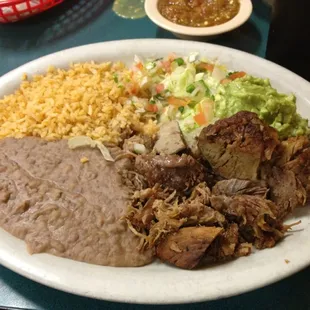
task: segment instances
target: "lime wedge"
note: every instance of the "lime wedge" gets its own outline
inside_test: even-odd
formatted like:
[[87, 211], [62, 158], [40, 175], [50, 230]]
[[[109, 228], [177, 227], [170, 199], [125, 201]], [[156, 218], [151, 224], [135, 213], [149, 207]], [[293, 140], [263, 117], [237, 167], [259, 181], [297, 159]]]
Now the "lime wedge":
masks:
[[113, 6], [113, 11], [119, 16], [124, 18], [133, 19], [143, 18], [146, 14], [145, 15], [144, 4], [144, 0], [115, 0]]

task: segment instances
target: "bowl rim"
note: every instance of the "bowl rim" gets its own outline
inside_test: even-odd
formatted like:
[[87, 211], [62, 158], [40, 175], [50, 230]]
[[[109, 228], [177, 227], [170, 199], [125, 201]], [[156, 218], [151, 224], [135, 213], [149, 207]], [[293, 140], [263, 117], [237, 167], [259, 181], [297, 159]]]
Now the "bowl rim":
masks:
[[145, 11], [147, 16], [156, 24], [160, 27], [166, 30], [179, 34], [183, 35], [196, 36], [210, 36], [228, 32], [235, 29], [239, 27], [247, 21], [250, 17], [253, 11], [253, 6], [251, 0], [240, 0], [240, 7], [239, 11], [235, 17], [228, 21], [222, 24], [214, 26], [206, 27], [193, 27], [180, 25], [172, 22], [162, 16], [158, 9], [158, 0], [145, 0]]

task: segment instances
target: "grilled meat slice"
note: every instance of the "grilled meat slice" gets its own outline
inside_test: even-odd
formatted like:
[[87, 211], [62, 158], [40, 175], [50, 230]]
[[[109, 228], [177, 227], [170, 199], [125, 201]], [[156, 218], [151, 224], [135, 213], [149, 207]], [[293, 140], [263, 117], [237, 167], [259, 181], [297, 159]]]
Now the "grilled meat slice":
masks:
[[159, 244], [156, 249], [156, 253], [159, 258], [163, 261], [168, 262], [181, 268], [188, 269], [192, 269], [196, 267], [199, 263], [208, 248], [212, 243], [215, 239], [223, 230], [222, 228], [214, 227], [206, 227], [202, 226], [200, 227], [188, 227], [182, 228], [177, 232], [170, 235]]
[[242, 111], [226, 119], [219, 120], [214, 124], [204, 128], [200, 134], [198, 140], [198, 145], [203, 157], [208, 161], [216, 173], [227, 179], [234, 178], [256, 180], [258, 176], [258, 172], [261, 162], [271, 159], [273, 153], [276, 147], [279, 143], [277, 131], [260, 120], [256, 114], [251, 112]]
[[257, 180], [255, 181], [251, 180], [247, 180], [232, 179], [228, 180], [223, 180], [216, 183], [212, 190], [212, 194], [215, 195], [236, 196], [237, 195], [252, 195], [261, 197], [266, 198], [268, 191], [267, 185], [265, 181]]
[[151, 187], [158, 183], [164, 188], [171, 188], [181, 192], [191, 188], [199, 183], [204, 181], [206, 177], [206, 169], [191, 156], [183, 154], [182, 156], [174, 155], [145, 155], [137, 156], [135, 162], [135, 168], [138, 173], [144, 176], [147, 180], [149, 187]]

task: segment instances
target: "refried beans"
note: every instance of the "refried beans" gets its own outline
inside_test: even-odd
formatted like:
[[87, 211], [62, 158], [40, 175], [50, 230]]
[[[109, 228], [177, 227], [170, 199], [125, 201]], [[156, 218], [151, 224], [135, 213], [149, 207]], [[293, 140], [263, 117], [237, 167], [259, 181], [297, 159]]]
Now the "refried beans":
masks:
[[[49, 142], [36, 138], [28, 137], [20, 139], [7, 138], [0, 141], [0, 226], [13, 235], [24, 240], [30, 253], [40, 253], [44, 252], [71, 259], [94, 264], [112, 266], [140, 266], [150, 263], [153, 259], [152, 251], [138, 251], [140, 239], [131, 232], [122, 217], [126, 212], [128, 201], [128, 189], [122, 185], [118, 170], [129, 163], [124, 159], [111, 163], [105, 161], [99, 150], [87, 148], [78, 149], [73, 151], [68, 148], [66, 139], [55, 142]], [[90, 161], [83, 163], [79, 160], [85, 156]]]

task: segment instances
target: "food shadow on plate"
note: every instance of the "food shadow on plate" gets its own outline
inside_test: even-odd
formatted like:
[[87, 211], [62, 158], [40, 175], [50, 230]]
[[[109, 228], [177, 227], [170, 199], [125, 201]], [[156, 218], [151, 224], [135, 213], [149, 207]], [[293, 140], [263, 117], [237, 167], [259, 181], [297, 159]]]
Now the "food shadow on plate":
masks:
[[0, 25], [0, 46], [4, 48], [21, 50], [40, 47], [56, 42], [72, 34], [85, 27], [96, 20], [109, 6], [112, 2], [112, 0], [66, 0], [61, 4], [47, 11], [19, 22]]
[[228, 259], [221, 261], [214, 261], [209, 258], [211, 257], [206, 257], [202, 258], [200, 262], [195, 268], [191, 269], [183, 269], [176, 266], [167, 262], [162, 261], [158, 258], [156, 256], [154, 260], [151, 264], [157, 267], [160, 267], [164, 266], [170, 269], [174, 269], [174, 270], [178, 271], [182, 270], [186, 272], [188, 271], [192, 273], [195, 272], [200, 272], [207, 269], [219, 267], [230, 263], [238, 259], [241, 259], [245, 257]]
[[[215, 37], [209, 38], [201, 38], [197, 37], [196, 41], [201, 41], [235, 48], [249, 53], [256, 54], [260, 48], [262, 39], [261, 34], [259, 30], [255, 24], [250, 20], [239, 28], [233, 31]], [[176, 39], [177, 37], [170, 32], [158, 27], [156, 34], [156, 38]]]
[[195, 271], [200, 272], [203, 270], [211, 269], [218, 267], [222, 267], [220, 266], [226, 265], [236, 260], [237, 259], [243, 259], [247, 257], [235, 258], [227, 259], [223, 261], [211, 261], [210, 258], [206, 257], [207, 258], [203, 258], [200, 263], [195, 269], [191, 270], [191, 272]]

